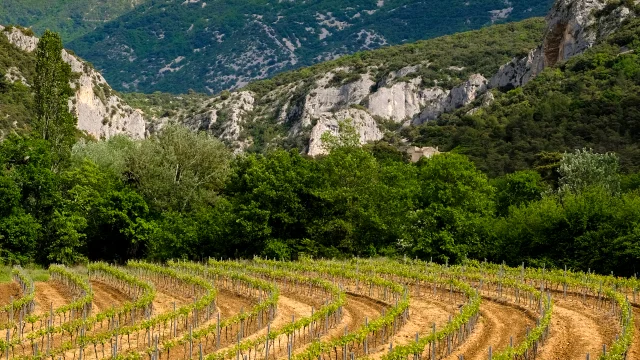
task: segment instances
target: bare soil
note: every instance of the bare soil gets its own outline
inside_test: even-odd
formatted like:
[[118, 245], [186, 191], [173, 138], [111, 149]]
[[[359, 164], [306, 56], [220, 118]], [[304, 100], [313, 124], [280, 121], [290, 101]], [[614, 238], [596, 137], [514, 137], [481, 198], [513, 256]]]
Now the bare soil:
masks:
[[41, 282], [35, 282], [35, 307], [34, 314], [42, 314], [50, 311], [51, 305], [55, 309], [71, 303], [73, 300], [73, 295], [65, 285], [57, 281], [51, 280], [53, 281]]
[[[594, 308], [574, 299], [564, 299], [557, 295], [554, 299], [554, 311], [551, 323], [550, 336], [538, 354], [539, 358], [545, 360], [583, 360], [588, 352], [591, 358], [597, 358], [601, 352], [603, 344], [612, 344], [615, 338], [617, 330], [615, 325], [618, 321], [605, 310]], [[629, 359], [640, 359], [640, 357], [629, 356]]]
[[153, 316], [173, 311], [174, 307], [179, 308], [191, 300], [177, 295], [171, 294], [165, 291], [156, 290], [156, 295], [153, 301]]
[[237, 295], [231, 291], [223, 289], [219, 289], [217, 296], [216, 304], [220, 310], [221, 318], [225, 318], [233, 316], [240, 313], [242, 310], [246, 311], [250, 310], [252, 306], [254, 306], [255, 302], [245, 297]]
[[[454, 303], [443, 302], [428, 298], [411, 297], [410, 301], [409, 312], [410, 317], [408, 321], [396, 334], [392, 340], [393, 346], [405, 345], [415, 340], [416, 332], [421, 336], [432, 331], [432, 327], [435, 322], [436, 328], [440, 328], [446, 324], [449, 320], [450, 316], [454, 316], [459, 306]], [[373, 349], [374, 353], [370, 353], [370, 358], [375, 359], [379, 359], [388, 352], [389, 344]]]
[[10, 304], [12, 296], [14, 300], [21, 296], [21, 291], [19, 285], [15, 282], [9, 282], [5, 283], [0, 283], [0, 305]]
[[488, 299], [483, 299], [480, 311], [481, 317], [475, 327], [474, 331], [461, 347], [452, 352], [452, 354], [445, 359], [450, 360], [458, 360], [460, 355], [464, 355], [465, 360], [484, 360], [488, 358], [488, 350], [491, 345], [494, 354], [506, 348], [510, 343], [513, 336], [513, 343], [517, 344], [525, 338], [527, 328], [533, 328], [535, 323], [530, 314], [525, 310], [506, 304], [499, 303]]
[[[278, 306], [276, 315], [271, 324], [271, 329], [279, 329], [283, 327], [291, 321], [293, 316], [296, 320], [297, 319], [311, 315], [311, 305], [294, 298], [293, 296], [286, 296], [280, 293], [278, 300]], [[242, 340], [253, 339], [265, 335], [267, 330], [265, 326], [263, 328], [251, 335]], [[271, 350], [273, 354], [282, 355], [286, 354], [286, 347], [281, 346]], [[227, 349], [236, 344], [230, 344], [220, 349], [219, 351]], [[286, 342], [286, 336], [284, 336], [285, 340], [282, 341]]]
[[[351, 332], [356, 330], [363, 326], [368, 319], [370, 321], [381, 316], [382, 310], [389, 306], [376, 300], [367, 297], [352, 293], [347, 293], [346, 302], [343, 308], [343, 317], [340, 324], [321, 337], [321, 341], [329, 341], [344, 335], [345, 331]], [[296, 349], [294, 353], [301, 353], [310, 345], [309, 343]]]
[[91, 284], [94, 295], [93, 300], [93, 313], [95, 314], [113, 307], [118, 307], [126, 302], [131, 300], [129, 296], [122, 292], [120, 290], [109, 285], [92, 279]]

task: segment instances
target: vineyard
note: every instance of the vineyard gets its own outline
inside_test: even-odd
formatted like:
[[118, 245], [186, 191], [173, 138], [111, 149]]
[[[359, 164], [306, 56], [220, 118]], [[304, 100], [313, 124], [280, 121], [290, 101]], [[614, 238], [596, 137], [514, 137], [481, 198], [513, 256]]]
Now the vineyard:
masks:
[[480, 360], [485, 359], [640, 359], [639, 280], [556, 269], [517, 267], [476, 262], [452, 266], [414, 260], [326, 260], [291, 262], [257, 259], [250, 261], [219, 261], [210, 259], [207, 263], [171, 262], [161, 265], [131, 260], [126, 266], [96, 263], [74, 268], [53, 265], [48, 269], [49, 280], [34, 282], [29, 272], [19, 267], [12, 269], [13, 282], [0, 283], [0, 358], [5, 359], [53, 360], [136, 359], [163, 360], [195, 359], [206, 360], [248, 360], [291, 359], [299, 360], [410, 359]]

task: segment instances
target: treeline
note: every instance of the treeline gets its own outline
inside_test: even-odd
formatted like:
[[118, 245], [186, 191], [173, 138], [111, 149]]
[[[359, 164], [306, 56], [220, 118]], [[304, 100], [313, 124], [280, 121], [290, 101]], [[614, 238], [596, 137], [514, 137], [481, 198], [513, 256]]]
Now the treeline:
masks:
[[[452, 263], [467, 259], [484, 259], [516, 265], [522, 263], [633, 275], [640, 256], [640, 174], [630, 173], [620, 174], [618, 155], [601, 151], [538, 152], [530, 169], [491, 177], [476, 167], [477, 160], [452, 152], [411, 164], [404, 153], [382, 142], [360, 148], [353, 124], [342, 124], [340, 138], [325, 134], [323, 140], [331, 154], [313, 159], [294, 150], [235, 156], [218, 139], [177, 126], [168, 126], [156, 136], [138, 142], [121, 136], [103, 142], [77, 141], [76, 121], [68, 110], [70, 67], [60, 59], [61, 41], [57, 35], [46, 32], [38, 45], [33, 91], [34, 114], [30, 132], [8, 135], [0, 144], [0, 261], [6, 263], [78, 263], [90, 260], [122, 262], [135, 257], [153, 260], [266, 256], [270, 258], [293, 259], [303, 256], [338, 258], [357, 256], [406, 256]], [[618, 60], [604, 58], [604, 64], [615, 64]]]
[[67, 167], [54, 171], [50, 149], [44, 140], [12, 136], [0, 145], [0, 156], [3, 172], [0, 182], [1, 209], [0, 232], [1, 257], [4, 262], [73, 263], [89, 260], [124, 261], [131, 258], [158, 260], [265, 256], [270, 258], [293, 259], [304, 256], [343, 258], [353, 256], [407, 256], [453, 263], [469, 258], [553, 266], [632, 275], [640, 256], [640, 175], [617, 175], [617, 156], [586, 151], [548, 157], [558, 160], [546, 166], [493, 179], [478, 171], [469, 159], [459, 154], [444, 154], [412, 164], [407, 161], [404, 154], [382, 144], [361, 148], [339, 145], [328, 156], [312, 159], [293, 151], [280, 150], [267, 154], [234, 157], [218, 140], [177, 127], [169, 127], [157, 137], [137, 142], [118, 136], [108, 141], [75, 144]]

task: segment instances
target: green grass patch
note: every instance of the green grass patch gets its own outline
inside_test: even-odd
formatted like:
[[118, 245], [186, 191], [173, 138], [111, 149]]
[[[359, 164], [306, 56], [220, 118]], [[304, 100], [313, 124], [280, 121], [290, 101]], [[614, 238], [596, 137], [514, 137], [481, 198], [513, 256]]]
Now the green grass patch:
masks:
[[0, 283], [13, 281], [12, 280], [12, 276], [11, 272], [12, 268], [9, 266], [4, 265], [0, 265]]
[[34, 265], [30, 265], [26, 267], [25, 266], [25, 270], [30, 277], [31, 277], [34, 282], [45, 282], [49, 280], [50, 275], [47, 269], [42, 268]]

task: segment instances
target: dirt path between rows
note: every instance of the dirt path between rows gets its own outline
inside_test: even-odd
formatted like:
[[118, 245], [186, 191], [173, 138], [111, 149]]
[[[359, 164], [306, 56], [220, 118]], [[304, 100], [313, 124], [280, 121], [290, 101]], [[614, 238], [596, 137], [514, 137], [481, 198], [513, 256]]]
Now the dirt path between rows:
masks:
[[484, 360], [488, 358], [488, 351], [490, 345], [494, 354], [504, 349], [509, 345], [511, 336], [515, 345], [525, 338], [527, 327], [533, 328], [535, 323], [530, 314], [523, 310], [506, 304], [502, 304], [488, 299], [483, 299], [480, 310], [481, 316], [472, 334], [461, 347], [453, 351], [451, 355], [445, 358], [447, 360], [458, 360], [460, 355], [464, 355], [465, 360]]
[[220, 311], [221, 318], [227, 318], [235, 315], [239, 313], [243, 310], [248, 311], [254, 306], [254, 302], [248, 298], [240, 296], [233, 292], [225, 289], [219, 289], [218, 291], [216, 303]]
[[[280, 329], [292, 321], [292, 316], [294, 316], [296, 320], [310, 315], [312, 307], [308, 304], [296, 299], [293, 297], [286, 296], [282, 294], [279, 294], [276, 316], [271, 323], [271, 329], [275, 330]], [[264, 326], [262, 329], [255, 333], [245, 337], [243, 341], [257, 338], [266, 334], [267, 329]], [[286, 354], [286, 348], [280, 349], [277, 347], [270, 353], [281, 355]], [[227, 350], [233, 346], [235, 346], [235, 343], [222, 347], [219, 351], [223, 351]]]
[[94, 315], [113, 307], [117, 308], [126, 302], [131, 300], [129, 296], [122, 292], [118, 289], [99, 281], [92, 280], [90, 281], [94, 295], [93, 300], [92, 311]]
[[[432, 327], [435, 322], [437, 328], [441, 328], [449, 321], [449, 317], [455, 315], [458, 308], [458, 304], [438, 301], [434, 299], [412, 297], [410, 300], [409, 313], [410, 315], [409, 320], [396, 334], [392, 340], [394, 347], [404, 345], [414, 341], [416, 333], [423, 335], [432, 331]], [[379, 359], [388, 352], [389, 345], [388, 343], [372, 350], [376, 352], [370, 353], [369, 358], [374, 359]]]
[[[347, 293], [345, 305], [343, 307], [343, 317], [340, 324], [331, 330], [319, 339], [322, 341], [330, 341], [344, 335], [345, 327], [349, 333], [357, 330], [364, 325], [367, 319], [370, 321], [381, 316], [382, 310], [386, 308], [384, 304], [372, 299], [352, 293]], [[304, 351], [312, 343], [308, 343], [294, 350], [294, 354], [298, 354]]]
[[54, 310], [70, 303], [74, 300], [69, 288], [60, 282], [52, 280], [52, 281], [34, 283], [35, 287], [35, 307], [34, 314], [40, 315], [49, 312], [52, 305]]
[[640, 308], [633, 307], [633, 313], [635, 326], [634, 337], [632, 344], [627, 357], [629, 359], [640, 359]]
[[152, 316], [155, 316], [172, 311], [173, 311], [175, 303], [176, 310], [192, 300], [186, 298], [174, 295], [167, 292], [166, 291], [156, 290], [156, 295], [153, 301], [153, 311]]
[[[550, 336], [538, 354], [538, 358], [544, 360], [581, 360], [586, 358], [586, 354], [590, 352], [590, 357], [596, 359], [601, 352], [603, 343], [609, 345], [613, 343], [617, 331], [615, 325], [618, 321], [605, 310], [595, 309], [584, 304], [578, 300], [565, 300], [559, 295], [554, 298], [554, 311], [551, 323]], [[628, 359], [637, 359], [632, 356]]]
[[19, 285], [15, 282], [8, 282], [6, 283], [0, 283], [0, 305], [6, 305], [10, 303], [12, 296], [14, 300], [21, 296], [21, 291]]

